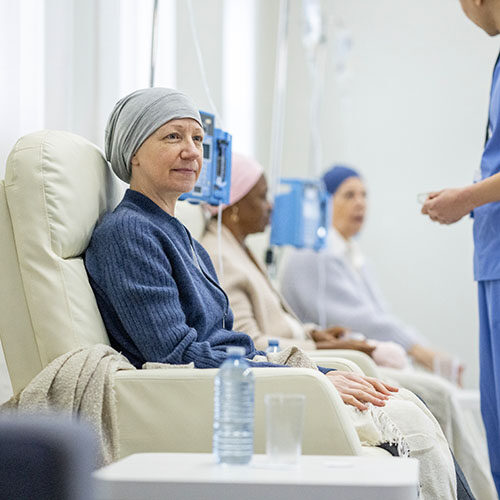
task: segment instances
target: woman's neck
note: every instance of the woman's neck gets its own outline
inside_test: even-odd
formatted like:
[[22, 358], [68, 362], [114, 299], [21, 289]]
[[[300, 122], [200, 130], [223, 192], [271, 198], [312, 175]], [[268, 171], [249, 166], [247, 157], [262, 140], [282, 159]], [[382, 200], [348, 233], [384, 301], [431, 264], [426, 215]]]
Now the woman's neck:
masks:
[[333, 223], [333, 227], [343, 239], [347, 242], [349, 242], [351, 238], [351, 235], [347, 235], [346, 232], [347, 231], [344, 231], [338, 226], [334, 224]]
[[166, 195], [162, 195], [154, 190], [152, 189], [146, 189], [136, 184], [132, 183], [130, 185], [130, 189], [134, 190], [139, 192], [150, 199], [163, 210], [167, 213], [173, 217], [175, 217], [175, 208], [178, 196], [173, 194]]
[[238, 242], [242, 247], [246, 247], [245, 242], [246, 236], [248, 235], [244, 234], [236, 225], [229, 226], [225, 224], [227, 228], [233, 235]]
[[246, 247], [245, 240], [248, 235], [245, 231], [244, 232], [238, 223], [231, 220], [231, 214], [224, 212], [222, 214], [222, 224], [231, 232], [234, 237], [242, 247]]

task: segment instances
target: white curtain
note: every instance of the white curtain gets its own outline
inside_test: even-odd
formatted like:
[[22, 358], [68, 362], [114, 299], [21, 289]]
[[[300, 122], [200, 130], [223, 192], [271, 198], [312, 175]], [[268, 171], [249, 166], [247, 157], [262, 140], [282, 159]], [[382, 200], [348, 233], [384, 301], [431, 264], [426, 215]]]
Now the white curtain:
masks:
[[[0, 123], [0, 179], [4, 176], [6, 158], [17, 138], [27, 133], [44, 128], [68, 130], [82, 135], [102, 147], [106, 120], [114, 104], [122, 95], [135, 89], [149, 86], [151, 35], [153, 0], [0, 0], [0, 44], [5, 49], [0, 52], [0, 105], [2, 119]], [[159, 38], [156, 85], [175, 86], [176, 37], [176, 0], [159, 0], [158, 27]]]

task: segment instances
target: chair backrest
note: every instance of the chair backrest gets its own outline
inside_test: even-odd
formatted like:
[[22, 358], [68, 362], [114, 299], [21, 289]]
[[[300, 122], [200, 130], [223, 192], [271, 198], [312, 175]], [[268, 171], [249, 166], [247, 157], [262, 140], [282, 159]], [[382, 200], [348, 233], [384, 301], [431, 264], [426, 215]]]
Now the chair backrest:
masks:
[[84, 267], [83, 256], [96, 223], [105, 212], [113, 209], [120, 200], [123, 190], [121, 185], [110, 169], [100, 150], [82, 137], [66, 132], [45, 130], [25, 136], [17, 142], [7, 160], [5, 180], [0, 185], [0, 335], [14, 391], [20, 390], [42, 369], [55, 358], [72, 349], [97, 343], [108, 343], [107, 335]]

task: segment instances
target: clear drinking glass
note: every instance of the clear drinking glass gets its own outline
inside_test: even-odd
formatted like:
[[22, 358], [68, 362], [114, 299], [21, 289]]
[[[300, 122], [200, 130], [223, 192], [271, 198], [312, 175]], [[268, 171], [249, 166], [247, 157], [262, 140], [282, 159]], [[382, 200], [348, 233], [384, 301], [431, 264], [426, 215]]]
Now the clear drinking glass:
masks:
[[305, 405], [305, 396], [301, 394], [285, 394], [278, 393], [274, 394], [268, 394], [264, 396], [266, 412], [266, 451], [268, 459], [271, 464], [282, 465], [294, 465], [298, 463], [301, 452], [303, 426]]

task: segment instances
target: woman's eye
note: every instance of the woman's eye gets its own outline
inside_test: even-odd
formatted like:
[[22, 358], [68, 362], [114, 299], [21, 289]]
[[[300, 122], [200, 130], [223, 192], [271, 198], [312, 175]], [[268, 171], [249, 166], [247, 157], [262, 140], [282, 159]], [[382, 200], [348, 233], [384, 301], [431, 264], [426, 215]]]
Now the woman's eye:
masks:
[[202, 143], [203, 141], [203, 137], [201, 136], [197, 136], [193, 137], [193, 140], [196, 142]]
[[170, 140], [174, 140], [178, 138], [179, 137], [177, 133], [170, 133], [165, 136], [166, 139]]

